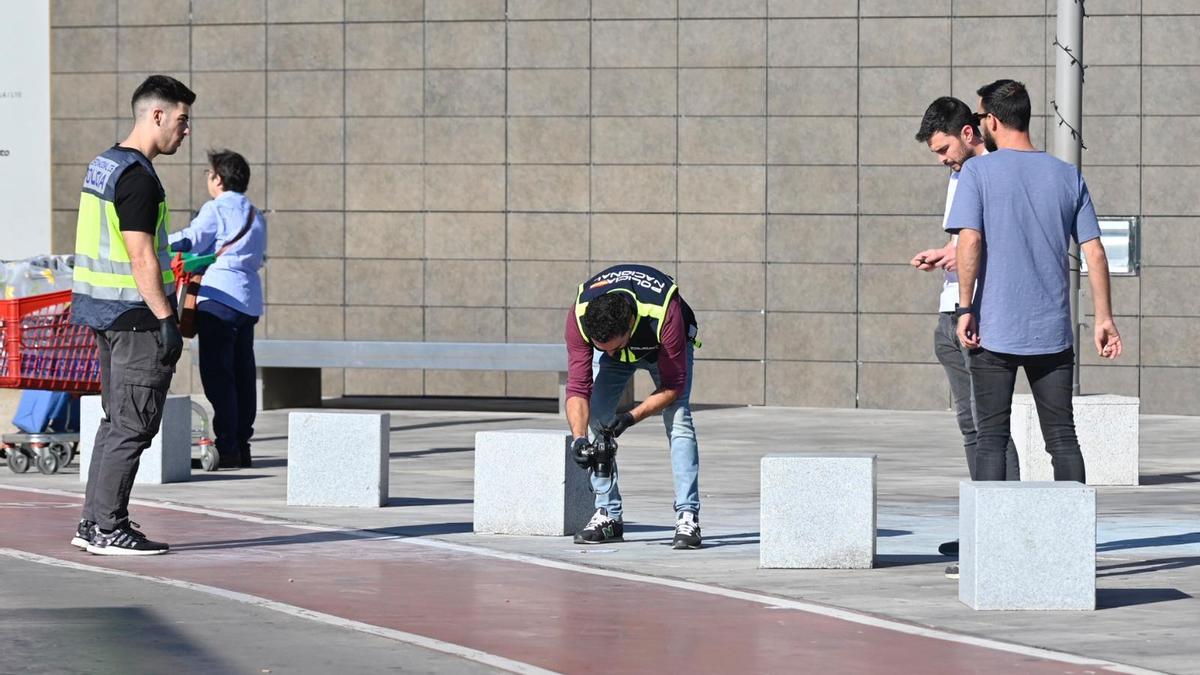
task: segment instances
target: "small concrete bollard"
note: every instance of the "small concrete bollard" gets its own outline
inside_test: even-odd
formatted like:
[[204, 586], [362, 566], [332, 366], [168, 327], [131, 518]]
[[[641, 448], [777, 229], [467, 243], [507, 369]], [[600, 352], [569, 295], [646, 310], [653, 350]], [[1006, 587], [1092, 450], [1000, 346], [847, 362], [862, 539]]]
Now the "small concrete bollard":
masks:
[[760, 566], [764, 568], [869, 568], [873, 566], [876, 548], [876, 520], [875, 455], [769, 455], [761, 459], [760, 530]]
[[287, 502], [290, 506], [381, 507], [387, 503], [389, 492], [389, 437], [390, 415], [385, 413], [292, 412], [288, 419]]
[[590, 491], [587, 471], [576, 465], [569, 456], [570, 435], [559, 431], [531, 430], [477, 432], [475, 439], [474, 499], [473, 516], [475, 533], [561, 536], [575, 533], [584, 527], [592, 515], [594, 500]]
[[[1140, 401], [1137, 397], [1110, 395], [1074, 396], [1073, 403], [1076, 432], [1085, 464], [1088, 485], [1139, 485], [1139, 423]], [[1053, 469], [1040, 426], [1038, 414], [1032, 396], [1026, 394], [1013, 396], [1011, 423], [1010, 430], [1019, 455], [1022, 480], [1054, 481]]]
[[[191, 400], [189, 395], [168, 395], [164, 407], [161, 425], [150, 446], [141, 454], [134, 484], [162, 484], [189, 481], [191, 476]], [[104, 415], [99, 394], [80, 397], [80, 432], [79, 455], [80, 482], [87, 483], [96, 435], [101, 421]]]
[[1075, 482], [1033, 481], [1029, 482], [963, 481], [960, 485], [960, 559], [959, 600], [976, 610], [1095, 610], [1095, 571], [1096, 515], [1095, 489]]

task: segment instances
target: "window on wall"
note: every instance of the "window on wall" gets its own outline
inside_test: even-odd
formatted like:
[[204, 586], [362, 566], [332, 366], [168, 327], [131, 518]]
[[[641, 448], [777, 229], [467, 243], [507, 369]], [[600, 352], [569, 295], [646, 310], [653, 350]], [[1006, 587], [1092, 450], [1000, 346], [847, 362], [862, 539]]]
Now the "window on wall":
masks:
[[[1105, 249], [1110, 276], [1137, 276], [1139, 272], [1140, 253], [1139, 248], [1139, 218], [1132, 216], [1126, 217], [1098, 217], [1101, 230], [1101, 241]], [[1081, 273], [1087, 274], [1086, 260], [1081, 255]]]

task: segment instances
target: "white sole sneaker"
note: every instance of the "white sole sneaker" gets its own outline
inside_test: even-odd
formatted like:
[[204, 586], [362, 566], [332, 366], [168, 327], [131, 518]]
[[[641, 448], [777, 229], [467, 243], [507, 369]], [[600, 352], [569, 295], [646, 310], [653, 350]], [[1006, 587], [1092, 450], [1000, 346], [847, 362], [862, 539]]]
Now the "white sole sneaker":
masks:
[[70, 543], [74, 546], [83, 550], [87, 550], [90, 544], [91, 543], [86, 540], [78, 536], [74, 536]]

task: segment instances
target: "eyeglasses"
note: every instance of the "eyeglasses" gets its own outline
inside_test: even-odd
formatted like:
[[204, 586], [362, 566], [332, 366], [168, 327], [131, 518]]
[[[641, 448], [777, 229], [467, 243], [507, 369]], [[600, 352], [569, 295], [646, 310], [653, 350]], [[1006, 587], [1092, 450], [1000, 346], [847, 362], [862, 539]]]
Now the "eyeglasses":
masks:
[[207, 178], [217, 174], [210, 168], [207, 168], [203, 170], [203, 175]]

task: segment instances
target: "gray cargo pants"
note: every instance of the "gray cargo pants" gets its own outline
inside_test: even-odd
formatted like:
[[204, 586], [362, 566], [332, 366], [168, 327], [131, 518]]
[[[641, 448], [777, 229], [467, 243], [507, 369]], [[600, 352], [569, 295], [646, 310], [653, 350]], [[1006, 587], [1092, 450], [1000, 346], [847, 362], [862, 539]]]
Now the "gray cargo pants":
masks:
[[141, 453], [150, 445], [161, 424], [162, 413], [175, 365], [163, 365], [160, 360], [160, 339], [157, 331], [96, 331], [96, 336], [101, 369], [101, 397], [104, 416], [100, 421], [91, 456], [82, 518], [97, 522], [102, 529], [112, 529], [129, 518], [128, 504]]

